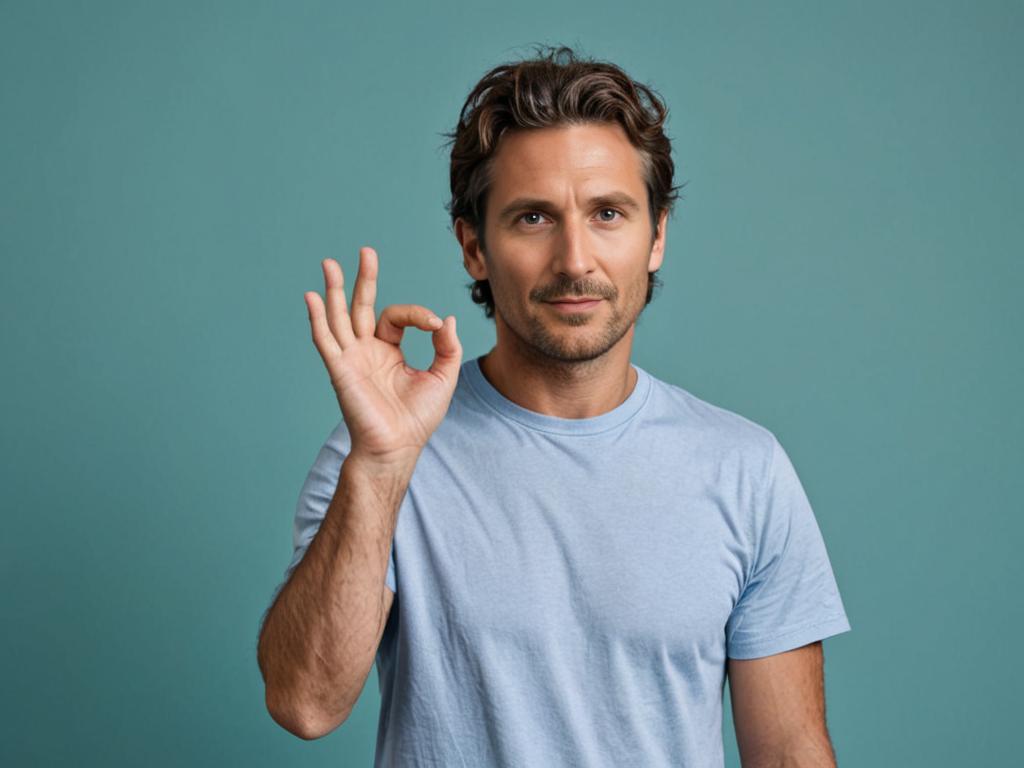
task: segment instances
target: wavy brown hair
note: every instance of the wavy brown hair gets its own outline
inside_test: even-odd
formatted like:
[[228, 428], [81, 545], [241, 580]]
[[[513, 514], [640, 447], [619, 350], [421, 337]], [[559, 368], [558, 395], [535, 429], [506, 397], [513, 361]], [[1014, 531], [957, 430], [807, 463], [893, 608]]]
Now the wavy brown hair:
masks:
[[[486, 253], [484, 226], [494, 156], [500, 137], [507, 131], [590, 123], [618, 122], [641, 155], [654, 242], [659, 215], [667, 209], [671, 215], [680, 187], [673, 186], [674, 166], [671, 156], [671, 143], [663, 128], [669, 112], [654, 89], [633, 80], [615, 64], [579, 56], [568, 46], [537, 46], [534, 58], [500, 64], [486, 73], [467, 96], [454, 131], [443, 134], [451, 147], [450, 176], [451, 200], [445, 205], [453, 224], [460, 216], [477, 234], [481, 250]], [[484, 305], [487, 318], [494, 317], [493, 297], [488, 280], [476, 280], [468, 284], [473, 302]], [[657, 270], [650, 272], [645, 306], [651, 301], [657, 281]]]

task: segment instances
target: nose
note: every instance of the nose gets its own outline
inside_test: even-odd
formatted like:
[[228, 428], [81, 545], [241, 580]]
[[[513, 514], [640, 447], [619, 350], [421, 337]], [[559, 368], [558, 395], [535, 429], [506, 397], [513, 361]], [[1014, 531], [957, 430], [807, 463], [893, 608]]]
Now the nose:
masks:
[[595, 267], [585, 225], [567, 217], [562, 227], [560, 237], [556, 239], [555, 246], [556, 251], [552, 266], [553, 271], [558, 275], [563, 275], [572, 280], [577, 280], [594, 271]]

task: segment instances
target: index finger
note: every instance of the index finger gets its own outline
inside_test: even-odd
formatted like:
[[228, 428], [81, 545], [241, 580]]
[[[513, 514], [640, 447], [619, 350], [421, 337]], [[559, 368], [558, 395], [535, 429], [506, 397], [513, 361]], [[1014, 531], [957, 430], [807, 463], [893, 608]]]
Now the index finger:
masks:
[[379, 338], [390, 343], [398, 345], [402, 339], [405, 327], [414, 326], [426, 331], [435, 332], [441, 328], [443, 321], [427, 308], [420, 305], [410, 304], [397, 304], [386, 307], [381, 314], [375, 335]]

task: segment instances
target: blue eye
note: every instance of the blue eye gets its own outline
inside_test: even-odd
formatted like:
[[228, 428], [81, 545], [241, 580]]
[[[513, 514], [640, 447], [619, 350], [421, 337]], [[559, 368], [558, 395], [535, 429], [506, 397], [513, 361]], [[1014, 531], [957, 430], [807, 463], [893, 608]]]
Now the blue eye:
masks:
[[[621, 217], [623, 214], [615, 208], [605, 208], [600, 210], [599, 216], [602, 222], [611, 223], [616, 220], [616, 216]], [[531, 225], [539, 224], [544, 215], [538, 212], [528, 212], [520, 215], [519, 221]], [[609, 217], [602, 215], [608, 213], [613, 215]], [[529, 217], [537, 217], [531, 220]]]

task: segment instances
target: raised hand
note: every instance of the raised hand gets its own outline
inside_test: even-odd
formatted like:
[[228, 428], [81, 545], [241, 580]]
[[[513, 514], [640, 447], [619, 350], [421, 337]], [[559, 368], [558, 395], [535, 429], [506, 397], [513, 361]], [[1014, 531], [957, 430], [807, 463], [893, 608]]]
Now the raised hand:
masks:
[[[414, 461], [446, 413], [456, 386], [462, 355], [454, 315], [441, 320], [423, 306], [411, 304], [390, 305], [382, 311], [379, 321], [375, 320], [376, 281], [378, 272], [378, 255], [372, 247], [361, 247], [359, 269], [354, 287], [351, 313], [347, 310], [343, 273], [337, 261], [326, 258], [322, 263], [325, 278], [326, 308], [318, 292], [305, 292], [313, 340], [325, 364], [351, 438], [351, 453], [380, 463]], [[425, 371], [412, 368], [406, 362], [399, 344], [408, 325], [431, 332], [435, 355], [431, 367]]]

